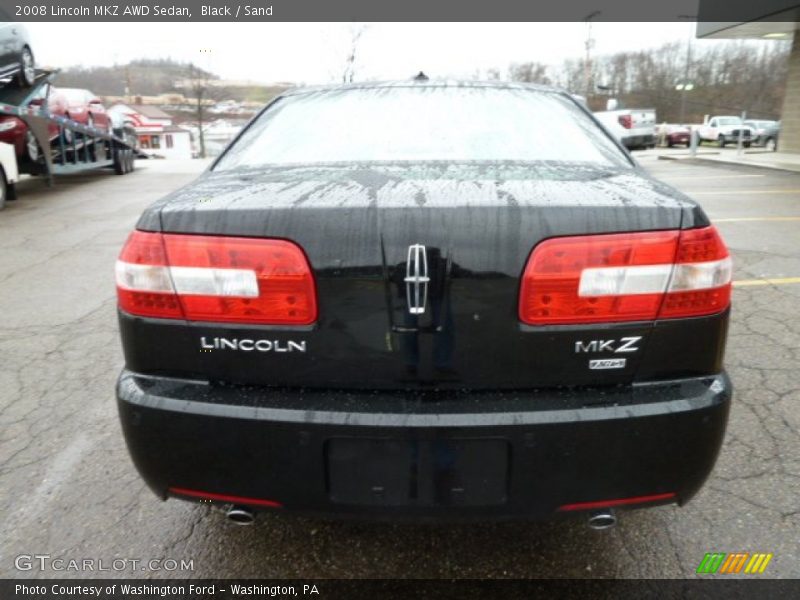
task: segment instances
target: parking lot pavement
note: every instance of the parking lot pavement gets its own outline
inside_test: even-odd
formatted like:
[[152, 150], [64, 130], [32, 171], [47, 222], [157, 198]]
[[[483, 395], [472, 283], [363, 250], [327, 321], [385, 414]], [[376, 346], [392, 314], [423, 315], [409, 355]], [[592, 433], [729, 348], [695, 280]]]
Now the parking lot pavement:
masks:
[[648, 158], [655, 155], [663, 159], [668, 159], [702, 163], [708, 162], [739, 166], [740, 165], [777, 169], [794, 172], [800, 172], [800, 155], [781, 152], [768, 151], [761, 147], [754, 146], [748, 149], [744, 149], [740, 152], [736, 147], [728, 146], [723, 149], [715, 146], [703, 145], [698, 148], [694, 157], [688, 148], [682, 146], [669, 148], [660, 146], [653, 149], [642, 151], [637, 150], [633, 153], [640, 158]]
[[[773, 552], [766, 577], [800, 577], [800, 385], [796, 376], [800, 360], [800, 283], [790, 283], [800, 275], [800, 175], [728, 166], [693, 166], [644, 156], [641, 163], [655, 175], [694, 195], [718, 224], [734, 255], [736, 284], [727, 363], [737, 390], [728, 433], [717, 467], [707, 485], [689, 505], [621, 513], [619, 527], [602, 533], [589, 530], [581, 519], [555, 522], [425, 526], [334, 522], [279, 515], [261, 515], [253, 527], [236, 527], [208, 507], [175, 501], [162, 503], [142, 484], [127, 455], [115, 412], [112, 386], [123, 363], [117, 335], [112, 269], [115, 256], [143, 206], [191, 179], [199, 166], [156, 161], [123, 178], [110, 175], [72, 177], [49, 190], [34, 180], [20, 185], [20, 198], [0, 214], [0, 514], [0, 576], [293, 577], [691, 577], [706, 552]], [[192, 560], [193, 569], [95, 572], [16, 570], [15, 556], [38, 553], [68, 559], [102, 559], [107, 567], [115, 558]]]

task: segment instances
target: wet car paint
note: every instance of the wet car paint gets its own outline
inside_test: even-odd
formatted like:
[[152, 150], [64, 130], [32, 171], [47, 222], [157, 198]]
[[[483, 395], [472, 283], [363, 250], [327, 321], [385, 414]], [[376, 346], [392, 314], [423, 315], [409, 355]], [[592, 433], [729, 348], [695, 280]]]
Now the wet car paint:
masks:
[[[559, 235], [669, 229], [707, 225], [706, 218], [693, 202], [635, 169], [595, 169], [572, 165], [429, 165], [344, 166], [283, 168], [260, 173], [210, 173], [148, 209], [137, 228], [169, 232], [287, 238], [301, 245], [317, 277], [320, 317], [313, 329], [186, 324], [124, 316], [126, 359], [137, 371], [182, 375], [200, 372], [213, 379], [280, 385], [371, 387], [388, 388], [412, 385], [442, 385], [448, 387], [505, 388], [633, 381], [645, 351], [634, 353], [623, 370], [589, 371], [587, 356], [574, 353], [575, 342], [611, 328], [616, 336], [642, 336], [644, 346], [654, 330], [653, 323], [548, 328], [520, 326], [517, 319], [518, 281], [531, 250], [540, 240]], [[433, 310], [423, 320], [408, 321], [402, 277], [409, 244], [423, 243], [440, 258], [431, 268], [446, 277], [431, 300]], [[307, 353], [269, 354], [199, 350], [201, 339], [219, 337], [307, 341]], [[719, 369], [716, 349], [720, 335], [710, 335], [690, 352], [697, 373], [712, 373]], [[158, 361], [153, 360], [152, 343], [157, 337], [165, 348]], [[700, 322], [717, 331], [724, 315]], [[362, 377], [364, 360], [371, 361], [369, 378]], [[687, 331], [698, 326], [685, 320], [682, 327]]]

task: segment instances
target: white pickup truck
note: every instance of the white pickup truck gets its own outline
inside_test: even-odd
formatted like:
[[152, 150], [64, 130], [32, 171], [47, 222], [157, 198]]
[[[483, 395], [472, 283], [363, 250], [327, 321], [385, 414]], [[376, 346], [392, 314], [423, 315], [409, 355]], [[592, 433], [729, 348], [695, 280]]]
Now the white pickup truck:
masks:
[[702, 125], [696, 128], [700, 141], [706, 141], [718, 143], [719, 147], [724, 148], [726, 144], [738, 144], [740, 134], [743, 147], [749, 148], [754, 137], [754, 133], [751, 127], [745, 125], [740, 117], [734, 116], [713, 116]]
[[604, 127], [626, 147], [630, 149], [639, 148], [655, 148], [656, 140], [655, 132], [656, 124], [656, 113], [654, 109], [619, 109], [595, 112], [594, 115]]

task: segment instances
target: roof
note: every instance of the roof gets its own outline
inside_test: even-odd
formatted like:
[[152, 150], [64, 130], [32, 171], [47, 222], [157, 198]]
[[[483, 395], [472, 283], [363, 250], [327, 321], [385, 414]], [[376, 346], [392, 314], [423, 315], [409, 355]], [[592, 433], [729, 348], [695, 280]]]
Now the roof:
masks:
[[166, 133], [190, 133], [189, 130], [179, 126], [173, 125], [169, 125], [163, 127], [162, 131]]
[[125, 104], [138, 113], [150, 118], [167, 119], [172, 119], [173, 117], [157, 107], [151, 105], [129, 104]]
[[288, 96], [321, 91], [333, 91], [355, 89], [417, 88], [441, 88], [450, 87], [473, 88], [518, 89], [527, 89], [546, 92], [565, 93], [562, 89], [539, 84], [518, 82], [492, 81], [438, 80], [431, 79], [423, 81], [410, 79], [406, 80], [366, 82], [343, 84], [332, 84], [294, 88], [286, 91], [280, 96]]

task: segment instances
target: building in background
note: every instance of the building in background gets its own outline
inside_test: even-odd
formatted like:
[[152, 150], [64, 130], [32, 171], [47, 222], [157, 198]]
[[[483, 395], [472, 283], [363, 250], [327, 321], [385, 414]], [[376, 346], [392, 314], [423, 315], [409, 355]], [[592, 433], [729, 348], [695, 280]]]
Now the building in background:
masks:
[[119, 120], [133, 127], [136, 133], [140, 148], [149, 154], [160, 157], [171, 159], [192, 159], [192, 149], [191, 132], [174, 124], [173, 119], [169, 114], [152, 105], [118, 103], [109, 108], [109, 112], [116, 115]]
[[[745, 20], [737, 22], [716, 22], [704, 21], [704, 14], [721, 15], [726, 14], [726, 5], [729, 0], [700, 0], [697, 30], [697, 37], [709, 39], [751, 39], [794, 40], [789, 59], [787, 80], [781, 115], [781, 129], [777, 148], [782, 152], [795, 153], [800, 154], [800, 32], [800, 11], [795, 0], [766, 0], [738, 5], [739, 13], [736, 15]], [[742, 12], [744, 6], [748, 10], [748, 15]]]

